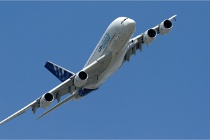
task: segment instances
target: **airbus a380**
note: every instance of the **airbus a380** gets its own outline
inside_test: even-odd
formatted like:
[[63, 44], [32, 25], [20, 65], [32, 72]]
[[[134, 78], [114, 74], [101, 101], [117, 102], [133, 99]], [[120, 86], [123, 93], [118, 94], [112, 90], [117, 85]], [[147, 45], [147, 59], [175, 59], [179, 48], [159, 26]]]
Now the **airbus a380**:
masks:
[[[129, 61], [132, 54], [135, 54], [138, 49], [142, 52], [142, 47], [145, 43], [147, 45], [153, 42], [157, 35], [158, 34], [167, 34], [172, 28], [172, 19], [176, 20], [176, 14], [168, 19], [165, 20], [156, 26], [133, 38], [132, 37], [136, 29], [136, 24], [134, 20], [127, 17], [120, 17], [114, 20], [108, 27], [97, 45], [88, 60], [83, 69], [76, 73], [74, 73], [51, 62], [46, 62], [45, 67], [55, 76], [59, 79], [62, 83], [57, 86], [44, 94], [23, 108], [13, 114], [7, 118], [0, 122], [2, 124], [22, 114], [31, 108], [34, 114], [39, 107], [46, 108], [55, 100], [59, 101], [56, 105], [47, 111], [38, 118], [39, 119], [58, 107], [71, 100], [78, 100], [85, 96], [91, 92], [97, 90], [103, 83], [110, 76], [124, 64], [124, 62]], [[69, 92], [70, 94], [68, 97], [61, 101], [60, 100], [61, 96], [68, 94]]]

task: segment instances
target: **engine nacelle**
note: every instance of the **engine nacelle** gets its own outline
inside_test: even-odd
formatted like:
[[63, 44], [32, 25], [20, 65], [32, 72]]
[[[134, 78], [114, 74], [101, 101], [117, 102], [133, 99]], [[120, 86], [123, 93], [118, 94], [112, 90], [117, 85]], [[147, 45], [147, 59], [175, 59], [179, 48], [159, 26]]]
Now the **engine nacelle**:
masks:
[[155, 39], [157, 34], [155, 30], [154, 29], [150, 29], [146, 31], [143, 35], [143, 41], [146, 45], [150, 44], [153, 40], [154, 42], [154, 38]]
[[159, 30], [160, 34], [164, 35], [165, 34], [166, 34], [171, 30], [172, 26], [172, 22], [169, 20], [165, 20], [162, 22], [161, 23], [159, 26]]
[[42, 96], [40, 100], [40, 105], [42, 108], [46, 108], [47, 107], [51, 104], [54, 99], [54, 96], [50, 93], [46, 93], [43, 95]]
[[82, 71], [81, 71], [77, 73], [74, 79], [74, 84], [76, 87], [80, 87], [84, 85], [87, 81], [88, 77], [88, 74], [86, 72]]

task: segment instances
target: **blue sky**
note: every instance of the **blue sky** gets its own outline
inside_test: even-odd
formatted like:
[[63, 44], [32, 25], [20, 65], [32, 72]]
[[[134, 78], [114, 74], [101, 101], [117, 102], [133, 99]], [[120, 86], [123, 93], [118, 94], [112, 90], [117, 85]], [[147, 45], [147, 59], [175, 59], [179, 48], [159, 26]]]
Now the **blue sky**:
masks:
[[108, 25], [116, 18], [120, 16], [126, 16], [135, 20], [137, 27], [134, 37], [135, 36], [158, 24], [163, 20], [175, 14], [179, 15], [171, 32], [167, 35], [163, 36], [159, 35], [153, 43], [148, 47], [144, 46], [142, 54], [138, 51], [137, 56], [132, 56], [131, 61], [125, 64], [96, 91], [81, 100], [74, 102], [69, 102], [37, 122], [36, 118], [46, 110], [44, 109], [39, 109], [35, 115], [30, 111], [1, 126], [0, 127], [0, 139], [15, 138], [32, 138], [36, 139], [41, 138], [66, 138], [70, 139], [81, 138], [104, 138], [173, 139], [195, 139], [210, 138], [210, 54], [209, 39], [210, 25], [209, 12], [210, 2], [146, 2], [142, 1], [130, 2], [67, 2], [0, 2], [0, 60], [1, 64], [0, 75], [0, 93], [1, 97], [0, 108], [0, 118], [1, 120], [23, 107], [60, 83], [59, 81], [43, 67], [45, 62], [49, 60], [66, 68], [74, 72], [78, 71], [83, 67]]

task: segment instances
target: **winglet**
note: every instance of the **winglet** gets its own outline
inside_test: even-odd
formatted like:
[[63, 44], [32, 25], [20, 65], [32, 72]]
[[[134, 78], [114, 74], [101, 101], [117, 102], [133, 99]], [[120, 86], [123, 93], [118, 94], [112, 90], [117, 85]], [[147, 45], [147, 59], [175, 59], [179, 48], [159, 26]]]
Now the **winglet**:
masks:
[[170, 20], [174, 19], [176, 22], [176, 16], [178, 15], [175, 15], [169, 18], [169, 20]]

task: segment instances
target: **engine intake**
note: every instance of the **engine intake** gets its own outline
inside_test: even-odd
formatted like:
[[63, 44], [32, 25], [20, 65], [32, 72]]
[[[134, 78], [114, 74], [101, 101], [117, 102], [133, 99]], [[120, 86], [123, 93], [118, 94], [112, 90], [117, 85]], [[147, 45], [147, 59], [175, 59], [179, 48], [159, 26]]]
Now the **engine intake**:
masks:
[[157, 34], [155, 30], [154, 29], [150, 29], [146, 31], [143, 36], [143, 42], [148, 45], [149, 44], [153, 41], [155, 40], [153, 39], [155, 39]]
[[88, 77], [88, 75], [85, 71], [81, 71], [77, 73], [74, 79], [74, 84], [76, 87], [80, 87], [84, 85], [87, 81]]
[[80, 72], [79, 73], [79, 78], [82, 80], [84, 80], [88, 77], [86, 72], [82, 71]]
[[45, 108], [49, 106], [52, 102], [54, 100], [54, 96], [50, 93], [46, 93], [41, 97], [40, 102], [40, 106], [43, 108]]
[[165, 34], [166, 34], [171, 30], [172, 26], [172, 22], [169, 20], [165, 20], [162, 22], [161, 23], [159, 27], [159, 30], [160, 34], [164, 35]]

